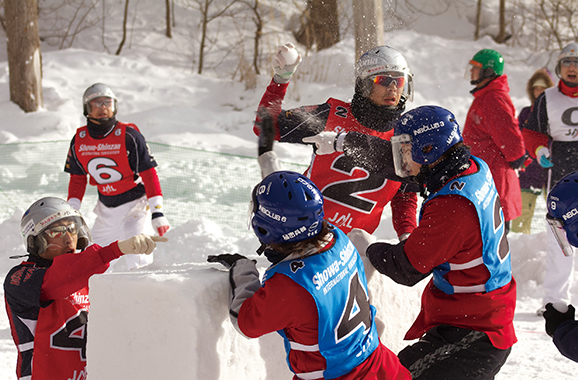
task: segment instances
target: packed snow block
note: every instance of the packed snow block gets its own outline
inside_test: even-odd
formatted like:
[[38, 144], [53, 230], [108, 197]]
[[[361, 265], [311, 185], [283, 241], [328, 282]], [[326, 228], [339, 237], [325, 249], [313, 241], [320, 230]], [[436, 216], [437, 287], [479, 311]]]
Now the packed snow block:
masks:
[[87, 364], [91, 380], [129, 379], [149, 380], [168, 379], [254, 379], [292, 378], [286, 364], [282, 340], [275, 334], [251, 340], [244, 337], [235, 330], [229, 320], [228, 303], [228, 271], [198, 266], [174, 272], [138, 273], [116, 273], [93, 276], [90, 281], [90, 301]]
[[[90, 281], [91, 308], [89, 312], [87, 362], [91, 380], [127, 379], [156, 380], [165, 378], [258, 380], [289, 379], [293, 376], [288, 370], [281, 338], [275, 333], [256, 339], [247, 339], [237, 332], [230, 323], [228, 309], [228, 272], [202, 264], [185, 264], [175, 271], [116, 273], [93, 276]], [[403, 341], [403, 336], [419, 310], [419, 289], [400, 286], [374, 271], [368, 273], [371, 299], [377, 310], [376, 321], [382, 342], [396, 353], [408, 343]]]

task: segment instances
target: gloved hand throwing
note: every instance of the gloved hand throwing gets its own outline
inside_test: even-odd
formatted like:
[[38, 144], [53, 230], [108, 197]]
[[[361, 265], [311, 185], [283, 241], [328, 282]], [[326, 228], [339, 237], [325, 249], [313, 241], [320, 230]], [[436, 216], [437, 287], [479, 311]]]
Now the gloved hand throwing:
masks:
[[337, 141], [339, 135], [335, 132], [331, 131], [325, 131], [316, 135], [302, 138], [302, 142], [314, 145], [315, 149], [315, 153], [319, 155], [324, 155], [331, 154], [337, 151], [343, 151], [338, 149], [336, 145]]
[[275, 72], [274, 81], [279, 84], [288, 83], [293, 75], [302, 59], [292, 43], [288, 43], [284, 45], [278, 46], [277, 53], [273, 58], [271, 63]]
[[[230, 254], [226, 253], [228, 254], [213, 255], [209, 255], [207, 259], [208, 262], [213, 263], [219, 263], [223, 265], [226, 269], [230, 269], [237, 261], [242, 259], [246, 259], [248, 258], [244, 256], [237, 253], [233, 254]], [[255, 262], [254, 259], [253, 262]]]
[[550, 152], [548, 148], [543, 146], [541, 146], [537, 148], [536, 153], [536, 157], [539, 164], [544, 168], [549, 168], [553, 166], [553, 164], [550, 159]]
[[[545, 304], [545, 311], [543, 315], [545, 319], [545, 327], [547, 334], [551, 337], [553, 337], [556, 330], [562, 323], [566, 321], [575, 319], [575, 308], [571, 305], [567, 305], [567, 311], [563, 312], [558, 310], [552, 303]], [[557, 307], [560, 308], [560, 306]]]
[[366, 256], [366, 251], [369, 245], [373, 244], [377, 240], [374, 236], [366, 232], [365, 230], [357, 228], [353, 228], [347, 235], [358, 251], [361, 256]]
[[125, 240], [118, 241], [118, 246], [120, 251], [124, 254], [151, 254], [156, 246], [156, 242], [167, 242], [169, 239], [166, 237], [156, 236], [152, 236], [144, 234], [139, 234]]

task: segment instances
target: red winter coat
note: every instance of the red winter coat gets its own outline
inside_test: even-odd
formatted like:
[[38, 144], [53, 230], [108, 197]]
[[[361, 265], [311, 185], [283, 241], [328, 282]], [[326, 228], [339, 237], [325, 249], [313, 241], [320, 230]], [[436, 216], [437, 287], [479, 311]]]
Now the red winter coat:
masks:
[[507, 163], [520, 159], [525, 153], [524, 141], [515, 114], [515, 109], [509, 95], [509, 88], [506, 75], [501, 75], [482, 88], [473, 92], [474, 100], [468, 112], [463, 132], [464, 142], [471, 147], [471, 153], [485, 161], [491, 170], [500, 198], [501, 205], [503, 209], [505, 220], [510, 221], [521, 215], [521, 192], [517, 173]]

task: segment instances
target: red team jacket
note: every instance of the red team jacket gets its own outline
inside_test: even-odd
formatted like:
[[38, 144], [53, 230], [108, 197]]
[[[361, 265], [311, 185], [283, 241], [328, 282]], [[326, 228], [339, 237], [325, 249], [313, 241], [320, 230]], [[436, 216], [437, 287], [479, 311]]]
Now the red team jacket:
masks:
[[518, 177], [514, 169], [510, 167], [508, 163], [516, 160], [523, 156], [526, 151], [523, 138], [515, 114], [515, 109], [509, 95], [509, 88], [506, 75], [502, 75], [492, 81], [486, 86], [473, 93], [474, 98], [467, 115], [463, 131], [463, 141], [470, 146], [472, 155], [480, 158], [486, 162], [490, 169], [499, 194], [501, 203], [506, 221], [512, 220], [521, 215], [522, 204], [521, 199], [521, 191]]
[[[413, 193], [404, 193], [399, 190], [401, 184], [373, 174], [362, 168], [354, 165], [352, 160], [339, 151], [329, 155], [313, 155], [310, 166], [305, 174], [314, 182], [321, 191], [325, 201], [324, 205], [325, 219], [347, 233], [353, 228], [360, 228], [371, 233], [378, 227], [384, 207], [391, 202], [393, 216], [392, 221], [398, 236], [412, 231], [416, 225], [417, 194]], [[362, 126], [352, 114], [350, 104], [331, 98], [325, 103], [330, 107], [326, 121], [322, 118], [317, 118], [312, 114], [319, 106], [302, 107], [298, 110], [281, 111], [281, 106], [288, 84], [278, 84], [272, 81], [258, 106], [268, 109], [278, 130], [278, 137], [281, 142], [301, 142], [302, 138], [311, 135], [310, 130], [299, 129], [302, 126], [291, 120], [292, 113], [311, 111], [312, 115], [309, 122], [313, 124], [324, 121], [324, 131], [347, 132], [355, 131], [389, 140], [393, 134], [393, 130], [386, 132], [379, 132]], [[254, 132], [259, 135], [259, 130], [255, 126]], [[279, 131], [281, 123], [284, 129]]]
[[18, 378], [26, 378], [32, 380], [85, 380], [87, 375], [86, 370], [86, 342], [87, 316], [90, 305], [88, 294], [88, 281], [93, 274], [104, 273], [108, 267], [110, 261], [123, 255], [114, 243], [104, 248], [94, 245], [77, 254], [67, 254], [56, 257], [52, 263], [44, 259], [26, 261], [10, 270], [4, 282], [5, 300], [12, 336], [18, 351], [16, 374]]

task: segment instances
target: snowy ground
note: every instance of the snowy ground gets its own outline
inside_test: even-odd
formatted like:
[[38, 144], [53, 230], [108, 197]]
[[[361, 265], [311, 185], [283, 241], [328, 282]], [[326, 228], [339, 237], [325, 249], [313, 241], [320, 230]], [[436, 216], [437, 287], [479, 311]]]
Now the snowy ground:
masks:
[[[240, 337], [229, 325], [226, 306], [227, 274], [204, 261], [208, 254], [236, 251], [251, 256], [258, 244], [250, 234], [228, 223], [199, 217], [192, 217], [167, 233], [170, 241], [156, 249], [154, 265], [139, 272], [98, 276], [91, 284], [91, 319], [88, 350], [91, 379], [121, 379], [155, 380], [161, 378], [183, 378], [184, 371], [189, 379], [276, 379], [289, 377], [281, 352], [280, 338], [272, 335], [251, 342]], [[105, 82], [112, 86], [119, 99], [119, 120], [136, 123], [150, 142], [244, 156], [256, 157], [256, 142], [251, 130], [255, 109], [270, 78], [268, 73], [257, 77], [257, 90], [246, 90], [243, 84], [218, 75], [200, 76], [192, 73], [186, 58], [174, 54], [176, 42], [164, 43], [162, 37], [152, 36], [117, 56], [87, 50], [75, 49], [43, 52], [45, 108], [27, 115], [9, 101], [8, 70], [5, 53], [0, 53], [0, 144], [68, 140], [82, 123], [80, 98], [84, 89], [94, 82]], [[437, 19], [422, 25], [423, 34], [412, 30], [386, 34], [387, 43], [402, 51], [415, 75], [416, 98], [408, 107], [435, 103], [452, 110], [462, 124], [471, 101], [470, 86], [463, 76], [468, 60], [480, 48], [495, 48], [504, 55], [514, 103], [519, 111], [527, 102], [524, 88], [530, 75], [547, 60], [547, 56], [534, 56], [535, 66], [529, 67], [521, 57], [529, 55], [526, 50], [504, 48], [485, 38], [474, 43], [464, 37], [472, 35], [468, 23]], [[544, 323], [534, 312], [541, 304], [545, 249], [545, 231], [530, 235], [510, 234], [510, 242], [514, 273], [519, 290], [515, 324], [519, 341], [497, 379], [561, 379], [574, 377], [578, 366], [559, 354], [544, 331]], [[352, 95], [353, 40], [349, 37], [327, 52], [306, 56], [295, 81], [291, 85], [285, 105], [318, 104], [333, 96], [347, 101]], [[378, 311], [381, 338], [386, 345], [397, 352], [407, 344], [401, 339], [418, 311], [421, 284], [415, 288], [403, 288], [376, 274], [370, 281], [371, 294]], [[0, 278], [17, 262], [6, 257], [23, 252], [18, 232], [23, 205], [19, 204], [16, 210], [0, 220], [0, 230], [4, 235]], [[0, 312], [0, 379], [14, 379], [15, 351], [5, 314]], [[258, 173], [247, 174], [248, 167], [232, 167], [217, 179], [212, 176], [211, 168], [223, 166], [214, 156], [204, 156], [203, 170], [189, 174], [192, 180], [235, 182], [241, 178], [258, 178]], [[283, 160], [305, 165], [311, 152], [305, 147], [279, 144], [275, 147]], [[191, 196], [200, 204], [226, 196], [231, 189], [224, 186], [195, 189]], [[15, 182], [23, 169], [2, 167], [0, 182], [3, 192]], [[387, 214], [376, 234], [383, 239], [395, 238]], [[438, 37], [435, 26], [445, 24], [453, 26], [451, 36]], [[184, 201], [173, 201], [172, 207], [181, 211], [196, 207]], [[90, 196], [82, 207], [86, 217], [92, 221]], [[326, 76], [319, 82], [309, 81], [321, 67]], [[66, 197], [66, 193], [52, 194], [58, 187], [47, 187], [47, 195]], [[38, 187], [21, 190], [27, 193], [42, 190], [43, 181], [37, 181]], [[66, 176], [58, 177], [59, 189], [66, 189]], [[161, 169], [171, 170], [172, 162], [160, 162]], [[260, 270], [267, 266], [264, 258], [258, 258]], [[6, 194], [16, 200], [19, 193]]]

